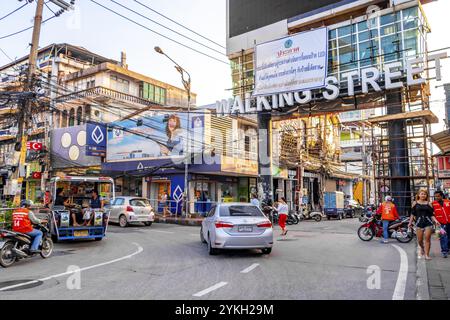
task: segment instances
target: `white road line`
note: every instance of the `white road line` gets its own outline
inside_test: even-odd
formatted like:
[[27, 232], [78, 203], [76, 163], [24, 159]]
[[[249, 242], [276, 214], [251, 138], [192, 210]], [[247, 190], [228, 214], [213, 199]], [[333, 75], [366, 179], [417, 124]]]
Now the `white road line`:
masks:
[[220, 282], [206, 289], [201, 291], [194, 294], [193, 295], [193, 296], [200, 297], [211, 292], [224, 286], [227, 285], [227, 282]]
[[392, 244], [393, 247], [397, 249], [397, 250], [400, 254], [400, 266], [397, 280], [394, 292], [392, 298], [392, 300], [403, 300], [404, 298], [406, 286], [408, 271], [408, 258], [406, 253], [404, 249], [403, 249], [397, 245]]
[[14, 285], [6, 287], [0, 288], [0, 291], [3, 291], [20, 287], [39, 282], [43, 282], [52, 279], [69, 275], [76, 272], [80, 272], [95, 268], [96, 268], [117, 262], [127, 259], [128, 259], [142, 252], [143, 248], [138, 244], [137, 243], [133, 243], [138, 249], [138, 250], [131, 254], [126, 256], [105, 262], [98, 264], [78, 269], [79, 270], [70, 271], [54, 275], [39, 279]]
[[248, 273], [260, 265], [258, 263], [254, 263], [256, 264], [253, 264], [247, 268], [241, 271], [241, 273]]

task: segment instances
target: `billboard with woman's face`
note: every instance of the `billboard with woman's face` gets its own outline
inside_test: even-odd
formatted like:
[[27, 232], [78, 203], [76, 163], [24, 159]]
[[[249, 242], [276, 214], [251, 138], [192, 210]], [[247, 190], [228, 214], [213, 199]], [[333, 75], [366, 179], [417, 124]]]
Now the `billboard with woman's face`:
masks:
[[[183, 158], [187, 147], [187, 113], [157, 113], [159, 114], [149, 115], [139, 118], [112, 123], [108, 129], [107, 156], [107, 161], [129, 161], [141, 159], [164, 158]], [[190, 147], [193, 152], [197, 152], [202, 146], [204, 122], [203, 116], [193, 115], [191, 113], [190, 120], [189, 133], [191, 142]]]

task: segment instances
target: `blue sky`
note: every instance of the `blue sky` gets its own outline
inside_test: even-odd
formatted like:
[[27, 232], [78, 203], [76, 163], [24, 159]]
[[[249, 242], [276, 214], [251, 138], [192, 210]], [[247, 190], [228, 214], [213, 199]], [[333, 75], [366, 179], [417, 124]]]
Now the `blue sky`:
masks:
[[[152, 33], [107, 11], [88, 0], [76, 0], [76, 11], [67, 12], [43, 25], [40, 42], [41, 47], [54, 43], [65, 42], [81, 46], [96, 53], [120, 61], [120, 53], [123, 49], [127, 54], [127, 62], [130, 69], [182, 88], [180, 76], [169, 60], [152, 49], [158, 45], [170, 56], [192, 75], [192, 91], [198, 94], [197, 105], [207, 104], [230, 95], [231, 79], [229, 66], [201, 55]], [[215, 41], [225, 46], [226, 39], [225, 22], [225, 0], [197, 0], [193, 1], [179, 0], [162, 1], [158, 0], [139, 0], [143, 3]], [[96, 0], [100, 3], [126, 15], [154, 30], [169, 36], [178, 41], [188, 44], [201, 51], [226, 61], [226, 57], [183, 38], [122, 8], [108, 0]], [[17, 31], [32, 25], [35, 8], [34, 2], [0, 22], [0, 37]], [[29, 51], [28, 45], [31, 41], [31, 29], [19, 35], [0, 40], [0, 47], [12, 58], [25, 56]], [[123, 4], [138, 11], [146, 16], [212, 47], [217, 50], [225, 52], [225, 50], [187, 31], [139, 5], [132, 0], [118, 0]], [[1, 0], [0, 17], [19, 7], [23, 2], [16, 0]], [[0, 52], [0, 66], [9, 63], [9, 59]], [[45, 7], [44, 19], [53, 14]], [[54, 10], [58, 9], [52, 4], [48, 4]]]

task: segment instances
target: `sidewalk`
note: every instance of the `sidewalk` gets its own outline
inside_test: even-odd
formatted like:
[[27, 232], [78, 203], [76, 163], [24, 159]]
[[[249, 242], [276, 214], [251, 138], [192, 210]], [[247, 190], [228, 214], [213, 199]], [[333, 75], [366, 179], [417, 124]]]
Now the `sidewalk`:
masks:
[[450, 300], [450, 257], [446, 259], [441, 257], [440, 246], [439, 240], [433, 235], [432, 237], [431, 250], [431, 254], [430, 254], [433, 259], [430, 261], [421, 261], [417, 264], [421, 263], [425, 266], [428, 286], [429, 299], [434, 300]]
[[160, 215], [155, 215], [155, 223], [160, 223], [177, 224], [182, 225], [197, 226], [201, 226], [201, 222], [203, 221], [203, 218], [195, 218], [175, 217], [169, 217], [171, 216], [164, 217]]

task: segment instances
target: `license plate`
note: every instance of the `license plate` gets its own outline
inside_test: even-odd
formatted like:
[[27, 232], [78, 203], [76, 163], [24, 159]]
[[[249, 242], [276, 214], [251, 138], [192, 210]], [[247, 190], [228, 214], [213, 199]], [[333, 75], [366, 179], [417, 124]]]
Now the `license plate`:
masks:
[[80, 231], [74, 231], [74, 236], [77, 237], [87, 237], [89, 235], [89, 231], [87, 230], [84, 230]]
[[253, 227], [249, 226], [238, 226], [238, 232], [251, 232], [253, 231]]

